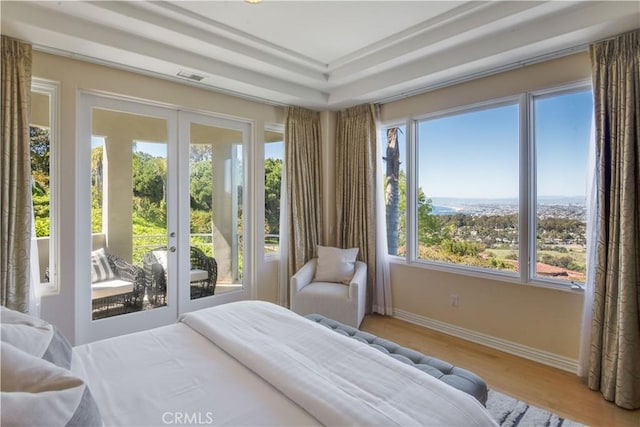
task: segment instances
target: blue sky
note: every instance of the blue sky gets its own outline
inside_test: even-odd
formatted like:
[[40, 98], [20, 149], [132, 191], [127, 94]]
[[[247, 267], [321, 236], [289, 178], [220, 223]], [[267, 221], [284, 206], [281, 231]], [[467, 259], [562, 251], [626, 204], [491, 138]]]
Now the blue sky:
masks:
[[[519, 152], [518, 105], [507, 105], [494, 108], [423, 121], [418, 127], [419, 183], [428, 198], [443, 197], [476, 198], [518, 198], [519, 178]], [[592, 112], [591, 91], [586, 91], [548, 98], [540, 98], [535, 101], [538, 196], [583, 196], [586, 189], [586, 169]], [[399, 136], [401, 156], [406, 156], [406, 132]]]
[[265, 159], [271, 158], [283, 160], [284, 154], [284, 143], [282, 140], [281, 142], [265, 143]]
[[156, 157], [167, 158], [167, 147], [165, 143], [136, 142], [136, 151], [140, 152], [144, 152]]
[[[167, 148], [165, 143], [151, 142], [136, 142], [136, 151], [140, 152], [144, 152], [150, 154], [155, 157], [167, 158]], [[104, 145], [105, 141], [103, 137], [92, 136], [92, 148]]]

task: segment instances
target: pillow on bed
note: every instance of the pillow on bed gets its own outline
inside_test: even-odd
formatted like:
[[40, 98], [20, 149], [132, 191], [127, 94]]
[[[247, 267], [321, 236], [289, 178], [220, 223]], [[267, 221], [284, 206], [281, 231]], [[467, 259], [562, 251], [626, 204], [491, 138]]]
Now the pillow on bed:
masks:
[[0, 422], [1, 426], [36, 426], [40, 425], [91, 426], [101, 426], [102, 422], [98, 407], [84, 381], [68, 371], [36, 357], [30, 355], [3, 341], [0, 346], [0, 373], [2, 380], [0, 387], [0, 404], [2, 408]]
[[317, 282], [331, 282], [349, 284], [355, 271], [355, 262], [360, 248], [341, 249], [332, 247], [317, 246], [318, 256], [314, 281]]
[[92, 251], [91, 255], [92, 271], [92, 283], [104, 281], [116, 279], [115, 273], [113, 271], [109, 262], [104, 248], [101, 248], [95, 251]]
[[68, 369], [70, 368], [72, 356], [72, 348], [69, 342], [63, 334], [54, 326], [45, 321], [29, 315], [0, 306], [0, 340], [4, 343], [8, 343], [29, 354], [43, 359], [63, 368]]

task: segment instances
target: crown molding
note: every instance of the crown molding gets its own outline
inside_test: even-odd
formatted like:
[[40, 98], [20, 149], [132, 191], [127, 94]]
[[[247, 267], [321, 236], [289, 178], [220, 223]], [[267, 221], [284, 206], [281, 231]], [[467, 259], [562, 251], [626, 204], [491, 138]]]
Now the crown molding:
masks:
[[316, 109], [339, 109], [362, 103], [394, 99], [518, 67], [523, 64], [567, 54], [591, 42], [637, 28], [640, 21], [640, 10], [635, 2], [467, 2], [348, 54], [327, 64], [256, 37], [210, 17], [200, 15], [175, 2], [24, 2], [2, 1], [2, 33], [33, 43], [41, 50], [193, 85], [195, 83], [175, 77], [182, 70], [205, 77], [197, 87], [277, 104], [301, 106]]

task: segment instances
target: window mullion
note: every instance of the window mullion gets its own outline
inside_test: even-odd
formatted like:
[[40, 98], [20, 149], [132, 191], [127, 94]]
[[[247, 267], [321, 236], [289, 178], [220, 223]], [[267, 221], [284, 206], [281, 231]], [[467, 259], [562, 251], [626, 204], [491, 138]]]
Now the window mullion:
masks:
[[417, 210], [416, 206], [417, 190], [417, 169], [418, 149], [416, 141], [417, 121], [413, 120], [408, 120], [406, 126], [408, 130], [407, 141], [407, 158], [406, 201], [407, 205], [406, 214], [407, 229], [406, 233], [407, 255], [406, 253], [408, 263], [414, 262], [417, 257]]
[[527, 94], [522, 94], [519, 99], [520, 109], [520, 163], [519, 167], [520, 185], [519, 234], [520, 241], [519, 250], [519, 263], [520, 281], [524, 283], [528, 282], [530, 277], [530, 272], [535, 266], [535, 261], [532, 257], [534, 253], [531, 249], [535, 243], [535, 217], [534, 213], [535, 209], [535, 203], [533, 199], [535, 192], [535, 159], [531, 126], [533, 122], [532, 118], [531, 97]]

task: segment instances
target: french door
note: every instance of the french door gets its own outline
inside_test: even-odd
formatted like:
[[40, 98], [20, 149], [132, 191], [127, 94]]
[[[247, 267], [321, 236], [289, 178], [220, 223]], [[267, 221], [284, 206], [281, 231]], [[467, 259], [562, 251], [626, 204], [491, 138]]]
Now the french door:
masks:
[[[179, 295], [179, 312], [187, 312], [215, 304], [228, 302], [249, 297], [249, 288], [244, 285], [245, 277], [250, 277], [251, 257], [247, 257], [250, 239], [244, 238], [252, 235], [250, 215], [252, 211], [251, 200], [247, 196], [248, 170], [246, 166], [249, 155], [248, 149], [251, 132], [250, 124], [233, 120], [179, 111], [179, 146], [180, 170], [178, 206], [180, 220], [180, 231], [178, 237], [180, 267], [178, 281], [182, 285]], [[197, 280], [204, 267], [198, 264], [203, 256], [215, 260], [216, 276], [215, 283], [202, 283]]]
[[77, 196], [79, 207], [76, 248], [76, 281], [77, 344], [174, 323], [180, 313], [249, 297], [249, 288], [243, 284], [251, 264], [246, 256], [251, 228], [247, 220], [252, 209], [244, 199], [246, 179], [250, 124], [232, 120], [181, 111], [171, 108], [85, 93], [80, 94]]

